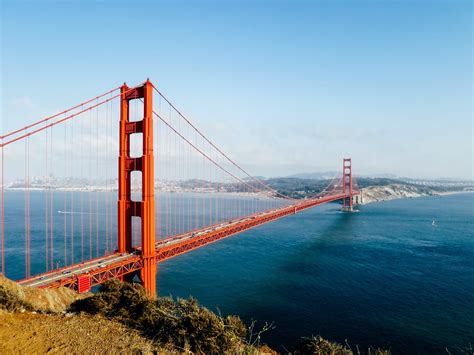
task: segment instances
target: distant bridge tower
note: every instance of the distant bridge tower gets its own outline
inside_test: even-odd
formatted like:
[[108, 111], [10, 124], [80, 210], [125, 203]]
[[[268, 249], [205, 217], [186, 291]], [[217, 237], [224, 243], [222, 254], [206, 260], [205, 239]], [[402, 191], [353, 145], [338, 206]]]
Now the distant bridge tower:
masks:
[[[143, 264], [139, 276], [143, 285], [150, 296], [154, 296], [156, 292], [156, 263], [154, 259], [155, 255], [155, 226], [154, 213], [155, 209], [154, 192], [154, 165], [153, 142], [153, 108], [152, 104], [153, 84], [148, 80], [142, 85], [131, 89], [125, 83], [121, 88], [121, 103], [119, 168], [118, 175], [119, 179], [118, 214], [118, 253], [132, 252], [132, 217], [139, 217], [141, 222], [141, 260]], [[131, 197], [131, 171], [142, 171], [142, 201], [133, 201]], [[143, 119], [139, 121], [129, 121], [129, 102], [136, 99], [143, 99], [144, 115]], [[142, 133], [143, 145], [143, 152], [141, 157], [130, 157], [130, 135]], [[126, 275], [125, 279], [129, 281], [136, 275]]]
[[343, 193], [347, 196], [343, 198], [343, 205], [342, 210], [349, 212], [353, 211], [352, 182], [352, 177], [351, 158], [343, 158], [343, 172], [342, 183]]

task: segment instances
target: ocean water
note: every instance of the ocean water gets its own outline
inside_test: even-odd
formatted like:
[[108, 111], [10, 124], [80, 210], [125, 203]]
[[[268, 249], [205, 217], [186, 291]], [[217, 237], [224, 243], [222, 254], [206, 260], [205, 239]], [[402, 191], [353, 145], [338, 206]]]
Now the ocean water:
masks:
[[[445, 353], [446, 346], [451, 353], [461, 353], [470, 343], [474, 345], [474, 194], [458, 194], [448, 196], [398, 200], [362, 206], [359, 213], [341, 213], [337, 204], [320, 206], [260, 227], [160, 264], [157, 281], [159, 294], [185, 297], [192, 295], [210, 309], [239, 315], [248, 322], [253, 319], [262, 325], [266, 322], [273, 322], [275, 329], [264, 334], [262, 340], [278, 350], [293, 349], [302, 336], [319, 334], [329, 339], [365, 348], [375, 346], [389, 348], [396, 354]], [[431, 226], [434, 219], [438, 226]]]
[[[459, 194], [446, 196], [399, 200], [362, 206], [359, 213], [341, 213], [339, 204], [323, 205], [240, 234], [159, 264], [157, 277], [158, 293], [163, 296], [184, 297], [193, 296], [207, 307], [225, 314], [238, 314], [246, 321], [257, 320], [257, 327], [271, 322], [275, 328], [264, 334], [262, 341], [281, 351], [294, 349], [300, 337], [319, 334], [329, 339], [365, 348], [372, 346], [389, 348], [395, 353], [445, 353], [446, 346], [451, 353], [459, 353], [471, 343], [474, 347], [474, 194]], [[7, 240], [6, 257], [7, 276], [20, 279], [24, 274], [24, 258], [21, 254], [24, 244], [23, 193], [6, 193]], [[41, 192], [31, 192], [32, 216], [32, 273], [41, 272], [44, 264], [43, 196]], [[61, 261], [61, 238], [56, 243], [55, 260]], [[55, 197], [55, 210], [61, 208], [63, 198], [59, 192]], [[245, 202], [234, 199], [226, 205], [231, 209]], [[61, 230], [64, 216], [55, 216], [55, 224]], [[109, 196], [110, 209], [115, 210], [114, 198]], [[75, 218], [75, 239], [80, 234]], [[178, 204], [173, 210], [187, 212]], [[110, 230], [115, 228], [115, 218], [109, 224]], [[79, 198], [75, 197], [74, 203], [77, 210]], [[102, 244], [98, 246], [101, 253], [106, 246]], [[165, 232], [165, 225], [161, 223], [161, 233]], [[208, 216], [199, 216], [205, 223]]]

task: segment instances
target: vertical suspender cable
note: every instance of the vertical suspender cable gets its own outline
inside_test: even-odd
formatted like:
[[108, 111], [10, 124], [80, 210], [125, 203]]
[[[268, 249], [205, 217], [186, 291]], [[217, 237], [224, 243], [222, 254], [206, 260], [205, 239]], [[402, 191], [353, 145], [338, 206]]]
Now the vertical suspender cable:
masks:
[[[167, 238], [170, 234], [170, 215], [169, 217], [170, 211], [170, 183], [171, 169], [169, 168], [168, 167], [169, 171], [166, 176], [167, 180], [166, 202], [165, 216], [166, 220], [166, 231], [165, 235]], [[171, 167], [170, 160], [170, 145], [171, 137], [169, 133], [168, 132], [165, 136], [166, 141], [165, 145], [166, 149], [165, 154], [167, 162], [167, 166]]]
[[[161, 239], [161, 219], [159, 213], [160, 210], [161, 212], [160, 196], [155, 190], [155, 218], [156, 230], [155, 232], [158, 238], [156, 239]], [[159, 127], [159, 122], [154, 120], [153, 128], [154, 130], [154, 136], [158, 138], [153, 142], [156, 146], [155, 153], [156, 151], [155, 160], [158, 160], [156, 166], [159, 167], [160, 166], [159, 162], [161, 158], [160, 153], [161, 155], [161, 149], [158, 148], [161, 143], [161, 137], [159, 136], [160, 132]], [[155, 180], [160, 181], [160, 169], [158, 168], [158, 172], [155, 168], [156, 175]], [[158, 96], [158, 112], [162, 113], [161, 112], [161, 100]]]
[[[51, 185], [50, 187], [50, 221], [51, 225], [50, 232], [50, 268], [54, 270], [54, 217], [53, 213], [54, 209], [54, 191]], [[53, 169], [53, 160], [52, 156], [53, 150], [53, 130], [51, 126], [50, 131], [50, 172], [52, 175]]]
[[24, 160], [25, 158], [24, 165], [24, 189], [25, 187], [24, 194], [24, 237], [25, 269], [25, 277], [28, 277], [27, 272], [27, 141], [25, 138], [25, 149]]
[[[84, 261], [84, 211], [83, 207], [84, 189], [85, 186], [82, 186], [80, 193], [80, 209], [81, 239], [81, 261]], [[84, 142], [84, 118], [80, 122], [81, 129], [80, 136], [81, 134], [80, 143], [80, 174], [81, 186], [84, 182], [84, 166], [83, 168], [84, 160], [84, 148], [83, 150]], [[81, 106], [81, 111], [83, 108]]]
[[[99, 160], [98, 156], [99, 152], [99, 108], [97, 108], [96, 121], [96, 138], [95, 142], [96, 146], [96, 185], [98, 184], [99, 180]], [[96, 257], [100, 256], [99, 255], [99, 202], [98, 204], [99, 196], [99, 192], [97, 186], [96, 187], [96, 241]]]
[[30, 235], [30, 214], [29, 207], [30, 209], [29, 192], [29, 136], [25, 140], [25, 277], [30, 277], [30, 239], [29, 241]]
[[[70, 208], [71, 216], [70, 221], [71, 225], [70, 229], [71, 247], [71, 264], [74, 264], [74, 189], [71, 185], [71, 195]], [[71, 155], [68, 160], [69, 162], [69, 170], [71, 174], [71, 179], [73, 175], [74, 177], [73, 170], [73, 163], [75, 162], [75, 158], [74, 151], [75, 153], [74, 136], [75, 138], [74, 129], [74, 120], [71, 120], [70, 128], [71, 128], [70, 146], [72, 147], [71, 151]]]
[[[180, 183], [182, 175], [181, 176], [182, 162], [183, 162], [181, 154], [181, 146], [180, 142], [177, 141], [176, 153], [177, 155], [177, 176], [176, 178], [178, 190], [177, 199], [177, 233], [175, 234], [181, 234], [182, 230], [181, 229], [181, 222], [182, 218], [181, 207], [182, 192], [180, 188]], [[180, 122], [178, 122], [178, 129], [181, 129], [180, 124]]]
[[92, 259], [93, 248], [92, 241], [92, 218], [93, 214], [92, 205], [92, 198], [93, 190], [92, 192], [93, 174], [93, 135], [93, 124], [92, 113], [93, 112], [89, 111], [89, 126], [90, 132], [91, 142], [89, 142], [89, 182], [89, 188], [88, 186], [89, 192], [88, 194], [89, 198], [89, 209], [88, 213], [89, 219], [89, 259]]
[[4, 173], [4, 148], [2, 145], [1, 150], [1, 204], [1, 209], [2, 207], [1, 216], [1, 256], [2, 260], [1, 265], [1, 271], [4, 276], [5, 274], [5, 215], [4, 211], [5, 207], [4, 198], [4, 187], [5, 183], [4, 178], [5, 178]]
[[[194, 187], [195, 193], [194, 191], [195, 196], [194, 216], [195, 224], [194, 229], [197, 229], [198, 227], [198, 172], [199, 162], [199, 158], [197, 155], [196, 160], [196, 177], [194, 185]], [[195, 144], [197, 144], [197, 134], [195, 131]]]
[[173, 221], [174, 219], [173, 228], [173, 235], [179, 234], [178, 233], [178, 224], [179, 222], [178, 217], [177, 206], [178, 192], [177, 188], [178, 178], [178, 144], [177, 137], [178, 136], [174, 135], [174, 145], [173, 149], [174, 163], [174, 178], [175, 192], [173, 195], [173, 206], [174, 216]]
[[[46, 185], [44, 188], [44, 195], [45, 203], [44, 207], [45, 211], [45, 271], [48, 271], [48, 267], [49, 263], [48, 256], [49, 251], [48, 244], [49, 237], [48, 218], [49, 214], [48, 199], [49, 198], [48, 193], [48, 188]], [[48, 130], [45, 130], [45, 183], [47, 184], [49, 183], [48, 164]]]
[[108, 207], [108, 155], [109, 133], [108, 127], [109, 121], [109, 105], [107, 102], [106, 109], [106, 113], [105, 118], [106, 116], [105, 135], [106, 144], [105, 153], [105, 159], [104, 163], [105, 167], [105, 199], [104, 197], [105, 203], [105, 254], [109, 254], [109, 234], [108, 236], [109, 230], [108, 225], [109, 217], [108, 212], [109, 214]]
[[29, 277], [31, 274], [31, 212], [30, 191], [30, 139], [28, 136], [27, 140], [28, 154], [27, 152], [28, 180], [27, 194], [28, 198], [28, 230], [27, 234], [28, 246], [28, 271], [27, 276]]
[[[63, 239], [64, 259], [64, 266], [68, 265], [67, 264], [67, 213], [65, 213], [67, 210], [67, 192], [65, 189], [63, 192], [63, 207], [64, 213], [63, 211], [64, 231]], [[66, 140], [67, 133], [66, 129], [68, 124], [64, 124], [64, 149], [63, 153], [64, 161], [64, 181], [67, 181], [67, 159], [66, 154], [67, 138]]]
[[[187, 179], [191, 180], [189, 186], [190, 184], [190, 189], [191, 193], [188, 198], [187, 208], [188, 218], [188, 225], [187, 229], [192, 231], [192, 210], [193, 212], [192, 203], [192, 195], [194, 188], [193, 190], [192, 181], [192, 156], [191, 147], [192, 146], [188, 145], [188, 162], [189, 166], [188, 167], [189, 171], [188, 174]], [[189, 125], [188, 128], [188, 137], [190, 137], [189, 130]]]
[[208, 187], [209, 209], [208, 213], [209, 215], [209, 225], [212, 225], [212, 196], [213, 198], [211, 187], [211, 174], [212, 166], [208, 164], [209, 168], [206, 172], [208, 182], [207, 183]]

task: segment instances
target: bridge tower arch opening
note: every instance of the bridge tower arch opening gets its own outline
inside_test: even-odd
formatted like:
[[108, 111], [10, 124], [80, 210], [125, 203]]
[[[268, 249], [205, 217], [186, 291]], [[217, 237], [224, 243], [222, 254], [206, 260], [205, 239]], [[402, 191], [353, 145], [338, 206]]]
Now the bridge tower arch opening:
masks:
[[[121, 88], [119, 145], [118, 198], [118, 253], [129, 253], [134, 251], [134, 246], [132, 242], [132, 217], [139, 217], [141, 228], [141, 248], [140, 252], [142, 265], [139, 275], [142, 284], [152, 298], [156, 293], [155, 233], [154, 171], [153, 132], [153, 85], [148, 79], [144, 84], [130, 89], [125, 83]], [[131, 175], [133, 171], [141, 171], [141, 201], [132, 201], [131, 192]], [[143, 120], [130, 121], [130, 101], [141, 99], [143, 103]], [[130, 153], [130, 142], [133, 134], [141, 136], [143, 149], [142, 156], [132, 157]], [[124, 280], [129, 281], [136, 275], [125, 275]]]
[[353, 198], [352, 171], [351, 158], [343, 158], [343, 169], [342, 184], [343, 194], [347, 196], [343, 198], [343, 205], [342, 210], [348, 212], [353, 212]]

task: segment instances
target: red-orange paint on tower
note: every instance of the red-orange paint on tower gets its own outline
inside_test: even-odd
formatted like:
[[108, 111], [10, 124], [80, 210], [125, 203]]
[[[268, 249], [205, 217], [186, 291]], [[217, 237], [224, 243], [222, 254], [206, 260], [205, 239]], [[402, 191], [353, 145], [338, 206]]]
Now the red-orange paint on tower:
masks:
[[[143, 265], [139, 273], [142, 284], [150, 296], [154, 296], [156, 292], [156, 263], [154, 259], [155, 253], [155, 228], [154, 213], [155, 209], [154, 192], [154, 163], [153, 140], [153, 85], [148, 79], [144, 84], [131, 89], [125, 84], [121, 88], [120, 146], [119, 155], [119, 173], [118, 224], [118, 253], [132, 252], [132, 217], [140, 217], [141, 225], [141, 257]], [[142, 201], [133, 201], [131, 197], [131, 171], [142, 171]], [[144, 116], [142, 120], [130, 122], [129, 117], [129, 101], [143, 98]], [[141, 157], [130, 157], [130, 135], [142, 132], [143, 146], [143, 153]], [[135, 274], [129, 274], [126, 279], [132, 279]]]
[[351, 158], [343, 158], [343, 176], [342, 180], [343, 186], [343, 193], [347, 196], [343, 200], [343, 211], [353, 211], [353, 202], [352, 179]]

